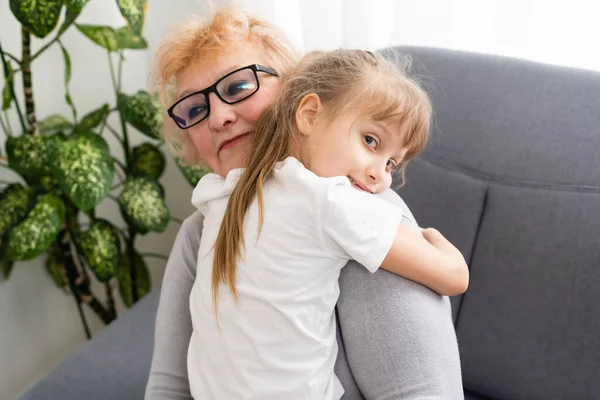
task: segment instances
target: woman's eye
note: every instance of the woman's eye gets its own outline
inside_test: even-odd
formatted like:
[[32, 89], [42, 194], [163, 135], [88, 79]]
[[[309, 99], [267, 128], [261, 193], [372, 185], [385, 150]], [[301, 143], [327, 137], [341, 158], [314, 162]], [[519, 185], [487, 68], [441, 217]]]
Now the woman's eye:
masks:
[[250, 91], [255, 90], [256, 86], [253, 82], [245, 81], [235, 81], [237, 82], [233, 82], [227, 86], [227, 95], [230, 96], [234, 96], [242, 92], [246, 91]]
[[368, 135], [366, 135], [365, 134], [364, 139], [367, 145], [373, 148], [375, 148], [377, 147], [377, 143], [376, 139], [372, 136]]
[[197, 117], [205, 112], [206, 108], [205, 106], [192, 106], [188, 111], [188, 119], [193, 119]]
[[389, 170], [393, 170], [396, 166], [395, 162], [392, 160], [388, 160], [386, 166]]

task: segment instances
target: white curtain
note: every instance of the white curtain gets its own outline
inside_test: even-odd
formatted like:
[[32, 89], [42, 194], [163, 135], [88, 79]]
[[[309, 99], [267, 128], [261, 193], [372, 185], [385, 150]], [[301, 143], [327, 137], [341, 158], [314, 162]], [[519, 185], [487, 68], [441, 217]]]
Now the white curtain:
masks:
[[294, 37], [303, 50], [352, 47], [372, 50], [393, 45], [415, 45], [448, 48], [516, 57], [554, 64], [600, 70], [600, 26], [597, 22], [600, 15], [600, 2], [589, 0], [217, 0], [211, 2], [217, 5], [236, 3], [244, 5], [247, 9], [278, 24]]

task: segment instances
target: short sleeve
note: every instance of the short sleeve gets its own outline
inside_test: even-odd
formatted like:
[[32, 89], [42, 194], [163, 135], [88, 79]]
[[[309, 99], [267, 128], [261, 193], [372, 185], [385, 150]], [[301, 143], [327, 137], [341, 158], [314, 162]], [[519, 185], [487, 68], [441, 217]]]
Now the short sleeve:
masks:
[[340, 251], [350, 259], [355, 260], [366, 267], [370, 272], [375, 272], [379, 267], [388, 253], [396, 237], [398, 228], [401, 223], [403, 214], [401, 208], [387, 202], [371, 194], [354, 189], [346, 182], [338, 182], [328, 187], [324, 194], [320, 216], [324, 243], [327, 247]]

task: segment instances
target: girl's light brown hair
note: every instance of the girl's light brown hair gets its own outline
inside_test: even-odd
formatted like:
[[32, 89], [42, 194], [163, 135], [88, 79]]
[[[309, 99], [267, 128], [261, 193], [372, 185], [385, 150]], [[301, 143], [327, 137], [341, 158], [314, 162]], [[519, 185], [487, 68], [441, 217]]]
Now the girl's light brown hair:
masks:
[[406, 70], [409, 65], [409, 59], [396, 54], [394, 63], [380, 55], [358, 50], [338, 50], [329, 52], [313, 52], [306, 55], [292, 72], [281, 83], [281, 91], [278, 99], [261, 117], [253, 135], [253, 146], [247, 167], [229, 198], [227, 208], [215, 243], [212, 280], [213, 301], [217, 312], [218, 289], [221, 283], [228, 285], [233, 296], [237, 301], [236, 282], [236, 263], [245, 246], [243, 233], [245, 216], [250, 205], [257, 197], [259, 208], [259, 234], [263, 221], [263, 187], [276, 163], [290, 156], [296, 157], [306, 164], [301, 151], [303, 146], [296, 124], [296, 111], [302, 99], [313, 92], [318, 95], [330, 120], [357, 110], [376, 121], [384, 121], [408, 149], [402, 164], [402, 179], [407, 162], [414, 157], [423, 149], [429, 138], [432, 110], [428, 96], [415, 81], [408, 77]]
[[[193, 15], [185, 21], [174, 26], [162, 39], [154, 58], [151, 81], [152, 86], [159, 96], [164, 110], [168, 109], [176, 99], [176, 87], [179, 76], [189, 67], [198, 63], [207, 63], [225, 54], [231, 54], [244, 49], [250, 49], [266, 57], [271, 66], [282, 76], [295, 65], [299, 58], [297, 49], [290, 39], [277, 26], [249, 14], [240, 7], [231, 7], [218, 10], [211, 16], [204, 19]], [[165, 113], [164, 136], [174, 155], [189, 165], [196, 165], [202, 163], [201, 157], [197, 152], [190, 140], [188, 130], [179, 130]]]

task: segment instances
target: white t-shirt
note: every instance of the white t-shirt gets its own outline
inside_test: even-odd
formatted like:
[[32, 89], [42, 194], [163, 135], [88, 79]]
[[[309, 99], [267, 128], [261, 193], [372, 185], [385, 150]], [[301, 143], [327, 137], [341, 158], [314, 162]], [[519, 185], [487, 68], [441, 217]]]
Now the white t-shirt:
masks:
[[201, 243], [199, 248], [197, 274], [190, 298], [193, 331], [188, 352], [188, 370], [191, 392], [197, 400], [322, 400], [338, 400], [344, 392], [334, 373], [337, 350], [334, 308], [339, 294], [338, 278], [342, 267], [352, 258], [372, 272], [376, 271], [387, 254], [396, 236], [402, 217], [401, 209], [370, 194], [353, 189], [347, 177], [322, 178], [309, 171], [295, 158], [290, 157], [276, 165], [271, 178], [264, 185], [264, 224], [258, 237], [258, 202], [254, 201], [247, 212], [244, 225], [245, 249], [237, 266], [236, 287], [240, 304], [235, 303], [227, 286], [220, 285], [218, 304], [220, 329], [215, 318], [212, 296], [212, 276], [213, 248], [230, 195], [243, 170], [233, 170], [224, 178], [213, 173], [203, 177], [193, 192], [192, 202], [205, 216]]

